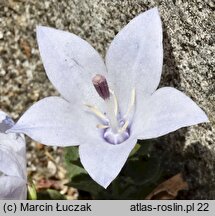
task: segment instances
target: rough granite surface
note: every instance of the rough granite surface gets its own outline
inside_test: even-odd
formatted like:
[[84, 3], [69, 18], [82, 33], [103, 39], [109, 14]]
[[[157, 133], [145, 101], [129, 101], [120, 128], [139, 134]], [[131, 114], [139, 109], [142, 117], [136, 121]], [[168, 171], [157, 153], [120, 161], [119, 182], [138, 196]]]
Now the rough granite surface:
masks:
[[45, 25], [72, 32], [78, 35], [89, 42], [104, 56], [106, 49], [116, 33], [134, 17], [147, 9], [157, 6], [160, 12], [163, 26], [164, 42], [164, 60], [162, 78], [160, 86], [172, 86], [182, 91], [193, 99], [208, 115], [210, 122], [179, 130], [159, 139], [154, 148], [160, 154], [166, 153], [166, 168], [170, 176], [182, 171], [190, 186], [190, 190], [180, 194], [178, 198], [193, 199], [215, 199], [215, 79], [214, 65], [215, 61], [215, 34], [214, 30], [215, 14], [215, 4], [213, 0], [192, 0], [188, 1], [180, 0], [154, 0], [150, 1], [142, 0], [116, 0], [112, 1], [100, 0], [45, 0], [41, 1], [27, 0], [0, 0], [0, 108], [9, 113], [16, 119], [33, 103], [46, 96], [58, 94], [53, 87], [46, 76], [40, 59], [35, 37], [35, 31], [36, 25]]

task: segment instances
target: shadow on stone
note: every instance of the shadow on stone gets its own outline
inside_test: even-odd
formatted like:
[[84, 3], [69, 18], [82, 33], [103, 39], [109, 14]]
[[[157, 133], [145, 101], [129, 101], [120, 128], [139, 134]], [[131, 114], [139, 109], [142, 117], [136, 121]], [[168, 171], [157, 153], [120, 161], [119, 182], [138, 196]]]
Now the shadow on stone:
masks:
[[[184, 166], [184, 160], [183, 155], [185, 144], [185, 139], [187, 131], [187, 128], [183, 128], [176, 131], [156, 139], [154, 143], [154, 151], [160, 155], [164, 155], [164, 161], [163, 166], [165, 178], [167, 179], [180, 172], [183, 172]], [[166, 86], [171, 86], [180, 90], [180, 85], [181, 81], [178, 67], [177, 66], [173, 52], [173, 49], [171, 44], [170, 39], [167, 33], [165, 25], [163, 27], [163, 38], [164, 56], [163, 69], [160, 83], [159, 88]]]
[[[176, 199], [215, 199], [215, 176], [214, 171], [215, 163], [215, 157], [214, 153], [208, 148], [204, 146], [199, 142], [191, 144], [185, 148], [186, 136], [188, 130], [187, 128], [183, 128], [176, 131], [154, 140], [154, 151], [159, 155], [164, 155], [164, 162], [163, 166], [165, 178], [167, 179], [180, 172], [182, 172], [185, 179], [189, 185], [189, 190], [180, 192]], [[159, 87], [170, 86], [174, 87], [179, 90], [182, 89], [180, 84], [181, 82], [179, 70], [173, 54], [173, 49], [170, 42], [166, 29], [164, 24], [163, 28], [163, 32], [164, 38], [163, 42], [164, 46], [164, 59], [163, 70], [161, 80]], [[209, 178], [212, 181], [208, 182]], [[212, 160], [214, 163], [211, 163]]]
[[180, 85], [181, 81], [179, 72], [173, 52], [173, 47], [172, 47], [170, 39], [167, 33], [167, 31], [165, 26], [163, 23], [163, 44], [164, 52], [163, 67], [160, 84], [159, 87], [170, 86], [174, 87], [180, 90]]
[[153, 143], [154, 145], [153, 152], [157, 154], [158, 156], [163, 155], [163, 161], [164, 179], [170, 178], [176, 174], [180, 172], [183, 174], [185, 180], [189, 186], [189, 190], [185, 191], [181, 191], [175, 199], [215, 199], [215, 176], [214, 172], [215, 162], [215, 156], [214, 152], [207, 147], [202, 145], [200, 142], [196, 142], [184, 148], [185, 140], [185, 136], [187, 129], [182, 128], [176, 132], [171, 133], [165, 136], [155, 139]]
[[[183, 173], [185, 178], [189, 185], [189, 191], [185, 191], [180, 194], [179, 194], [178, 198], [181, 199], [215, 199], [215, 176], [214, 172], [215, 162], [215, 156], [214, 152], [210, 150], [210, 149], [198, 142], [197, 142], [188, 146], [185, 151], [183, 156], [184, 166]], [[209, 180], [208, 182], [209, 178], [210, 176], [210, 182]], [[210, 163], [207, 162], [210, 161]]]

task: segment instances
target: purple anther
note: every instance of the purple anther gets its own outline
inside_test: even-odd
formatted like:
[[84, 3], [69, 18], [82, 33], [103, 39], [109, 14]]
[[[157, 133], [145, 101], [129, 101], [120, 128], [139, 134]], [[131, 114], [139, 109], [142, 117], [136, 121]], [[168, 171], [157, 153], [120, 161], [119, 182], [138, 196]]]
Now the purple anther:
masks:
[[106, 79], [103, 75], [97, 74], [97, 75], [93, 77], [92, 81], [95, 88], [100, 97], [101, 97], [105, 100], [109, 98], [110, 96], [110, 94], [108, 84]]

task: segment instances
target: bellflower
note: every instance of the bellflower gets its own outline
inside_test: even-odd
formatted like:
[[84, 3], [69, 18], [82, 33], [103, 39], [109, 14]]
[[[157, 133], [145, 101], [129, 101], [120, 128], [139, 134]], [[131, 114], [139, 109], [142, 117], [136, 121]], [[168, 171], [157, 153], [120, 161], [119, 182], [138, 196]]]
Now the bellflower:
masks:
[[106, 188], [113, 180], [117, 176], [138, 139], [147, 139], [159, 137], [183, 127], [208, 121], [207, 116], [193, 101], [181, 92], [171, 87], [157, 89], [161, 76], [163, 55], [162, 40], [162, 24], [156, 7], [141, 14], [129, 22], [116, 36], [110, 45], [104, 62], [94, 48], [81, 38], [73, 34], [47, 27], [37, 26], [37, 39], [42, 60], [49, 79], [63, 97], [48, 97], [41, 100], [29, 108], [10, 131], [24, 133], [36, 140], [47, 145], [70, 146], [80, 145], [79, 150], [81, 162], [92, 178], [98, 183]]
[[26, 146], [24, 136], [19, 134], [14, 134], [12, 133], [6, 134], [5, 131], [12, 127], [14, 123], [11, 118], [7, 116], [4, 112], [0, 111], [0, 199], [27, 199], [27, 188], [26, 183], [27, 185], [26, 158], [26, 154], [25, 150]]

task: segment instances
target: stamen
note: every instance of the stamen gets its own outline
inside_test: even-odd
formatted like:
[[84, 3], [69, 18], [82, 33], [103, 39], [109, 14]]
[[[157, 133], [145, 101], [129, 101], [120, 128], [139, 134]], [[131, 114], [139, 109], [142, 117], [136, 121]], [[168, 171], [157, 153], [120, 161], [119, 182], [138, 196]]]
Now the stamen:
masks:
[[97, 74], [97, 75], [93, 77], [92, 81], [95, 88], [100, 97], [101, 97], [105, 100], [109, 98], [110, 96], [110, 94], [108, 85], [107, 81], [105, 77], [99, 74]]
[[119, 133], [124, 133], [122, 132], [126, 131], [127, 128], [129, 124], [129, 123], [128, 119], [124, 124], [123, 127], [118, 130]]
[[127, 118], [133, 107], [135, 102], [136, 93], [135, 88], [133, 88], [131, 93], [131, 97], [128, 109], [125, 115], [124, 114], [124, 118]]
[[107, 125], [98, 124], [96, 127], [100, 129], [106, 129], [110, 127]]
[[83, 104], [86, 106], [90, 109], [91, 113], [92, 112], [98, 117], [106, 121], [107, 121], [107, 119], [105, 115], [96, 107], [89, 104]]

